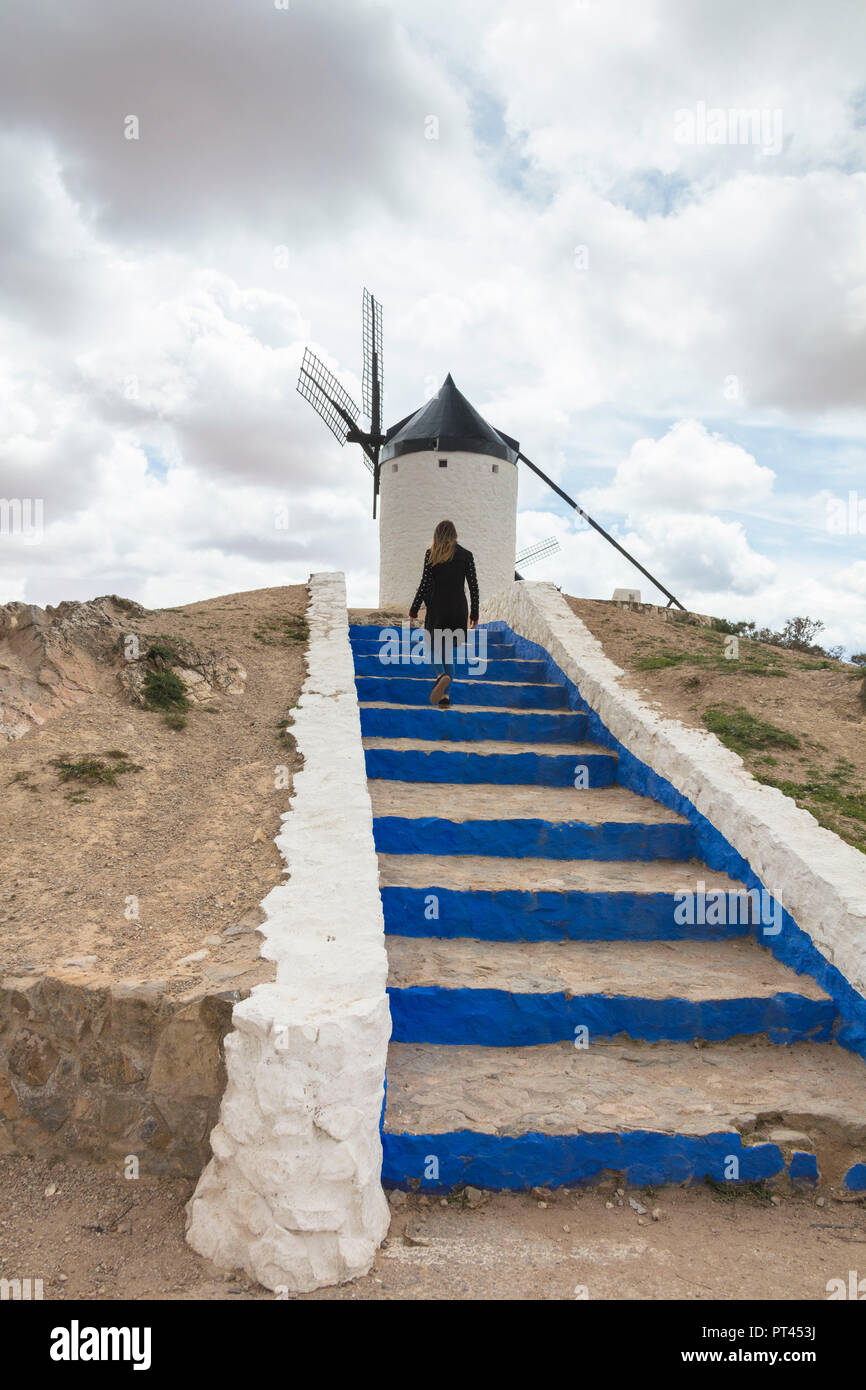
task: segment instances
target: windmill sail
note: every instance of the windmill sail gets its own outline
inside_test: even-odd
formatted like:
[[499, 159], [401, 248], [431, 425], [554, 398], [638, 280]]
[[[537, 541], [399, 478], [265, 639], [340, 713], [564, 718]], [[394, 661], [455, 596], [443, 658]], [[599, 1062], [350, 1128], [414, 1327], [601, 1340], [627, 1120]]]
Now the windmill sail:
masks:
[[298, 393], [312, 405], [342, 446], [356, 426], [359, 410], [338, 380], [308, 347], [304, 353], [297, 385]]
[[381, 305], [365, 287], [363, 294], [363, 360], [362, 397], [364, 410], [371, 423], [372, 435], [380, 435], [382, 424], [382, 314]]
[[312, 405], [342, 446], [348, 441], [361, 445], [364, 464], [373, 477], [373, 516], [376, 517], [376, 502], [379, 489], [382, 406], [381, 344], [382, 336], [382, 319], [381, 306], [365, 288], [363, 304], [363, 338], [364, 356], [362, 390], [364, 410], [371, 420], [371, 428], [367, 432], [358, 426], [360, 410], [336, 377], [309, 348], [305, 349], [297, 385], [298, 393]]
[[[525, 567], [560, 551], [561, 547], [556, 537], [549, 537], [544, 540], [524, 549], [515, 558], [516, 566]], [[519, 581], [524, 578], [516, 567], [514, 574], [515, 580]]]
[[561, 548], [559, 542], [556, 537], [550, 537], [522, 550], [516, 557], [516, 564], [525, 566], [531, 564], [559, 552]]

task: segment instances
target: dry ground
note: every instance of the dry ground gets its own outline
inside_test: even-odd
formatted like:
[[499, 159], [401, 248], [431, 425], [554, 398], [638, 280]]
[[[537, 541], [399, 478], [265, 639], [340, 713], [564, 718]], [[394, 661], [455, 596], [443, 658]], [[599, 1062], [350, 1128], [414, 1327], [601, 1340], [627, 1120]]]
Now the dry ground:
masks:
[[[159, 715], [126, 702], [112, 682], [80, 704], [18, 740], [0, 744], [0, 974], [54, 968], [65, 960], [96, 956], [87, 973], [110, 978], [176, 976], [184, 989], [196, 981], [196, 965], [177, 968], [174, 962], [201, 949], [209, 950], [211, 965], [227, 947], [206, 939], [252, 913], [259, 922], [258, 903], [281, 878], [282, 862], [274, 841], [290, 792], [275, 787], [275, 766], [295, 763], [292, 748], [278, 740], [278, 723], [296, 701], [304, 673], [303, 642], [283, 642], [271, 623], [288, 614], [304, 614], [307, 602], [306, 585], [231, 594], [129, 620], [129, 631], [185, 638], [235, 657], [248, 672], [245, 695], [216, 694], [208, 710], [191, 710], [185, 730], [174, 732]], [[115, 786], [62, 783], [50, 760], [66, 753], [76, 758], [118, 749], [142, 770], [122, 774]], [[127, 916], [130, 894], [138, 900], [139, 920]]]
[[[623, 1202], [610, 1184], [580, 1192], [490, 1195], [475, 1209], [463, 1200], [409, 1197], [394, 1212], [390, 1233], [369, 1274], [355, 1283], [302, 1296], [304, 1300], [572, 1300], [584, 1294], [591, 1300], [827, 1299], [827, 1280], [866, 1270], [866, 1207], [863, 1200], [839, 1200], [828, 1190], [800, 1195], [781, 1187], [780, 1205], [748, 1192], [722, 1200], [705, 1187], [663, 1189], [656, 1193], [627, 1190]], [[45, 1299], [202, 1300], [274, 1299], [275, 1295], [236, 1273], [226, 1275], [193, 1253], [184, 1240], [183, 1207], [193, 1188], [187, 1181], [141, 1178], [135, 1183], [104, 1167], [44, 1163], [22, 1158], [1, 1158], [0, 1163], [0, 1269], [5, 1277], [43, 1278]], [[661, 1214], [658, 1221], [637, 1214], [627, 1202], [630, 1194]]]

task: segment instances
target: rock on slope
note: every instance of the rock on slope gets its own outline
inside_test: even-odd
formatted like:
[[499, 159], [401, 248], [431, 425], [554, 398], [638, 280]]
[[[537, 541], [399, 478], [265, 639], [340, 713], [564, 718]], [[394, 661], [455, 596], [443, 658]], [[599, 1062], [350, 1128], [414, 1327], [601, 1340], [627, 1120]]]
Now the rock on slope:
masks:
[[[140, 621], [147, 611], [136, 602], [112, 595], [85, 601], [71, 601], [43, 609], [17, 601], [0, 607], [0, 738], [17, 739], [99, 690], [122, 689], [127, 697], [143, 704], [142, 685], [147, 668], [147, 642], [130, 641], [129, 619]], [[170, 663], [187, 686], [188, 697], [194, 704], [219, 689], [242, 694], [246, 675], [237, 662], [213, 653], [203, 654], [188, 642], [175, 642], [175, 659]]]

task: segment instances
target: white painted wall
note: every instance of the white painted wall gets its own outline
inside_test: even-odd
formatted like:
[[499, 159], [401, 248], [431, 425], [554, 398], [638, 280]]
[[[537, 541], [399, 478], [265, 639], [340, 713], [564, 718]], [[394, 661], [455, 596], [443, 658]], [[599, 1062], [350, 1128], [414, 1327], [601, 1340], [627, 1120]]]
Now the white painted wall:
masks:
[[620, 743], [684, 794], [746, 860], [772, 895], [778, 900], [817, 947], [859, 993], [866, 994], [866, 857], [819, 824], [813, 817], [778, 790], [757, 783], [746, 770], [741, 758], [708, 732], [685, 727], [678, 721], [664, 718], [621, 682], [625, 673], [606, 657], [602, 647], [551, 583], [512, 581], [511, 586], [482, 603], [481, 621], [504, 620], [516, 633], [542, 646], [579, 689], [582, 696]]
[[226, 1038], [227, 1085], [218, 1122], [211, 1136], [213, 1155], [188, 1206], [188, 1240], [194, 1249], [226, 1268], [242, 1268], [269, 1289], [303, 1292], [365, 1274], [389, 1226], [389, 1209], [382, 1189], [380, 1124], [390, 1020], [386, 991], [387, 963], [378, 873], [348, 629], [344, 575], [337, 573], [310, 576], [308, 669], [292, 728], [305, 765], [295, 776], [292, 807], [276, 840], [291, 876], [264, 899], [263, 955], [278, 962], [276, 981], [258, 986], [233, 1011], [234, 1030]]
[[[460, 543], [474, 553], [481, 597], [497, 592], [514, 581], [518, 477], [515, 463], [479, 454], [438, 450], [408, 454], [383, 463], [380, 484], [380, 607], [407, 612], [422, 576], [424, 552], [430, 546], [435, 525], [444, 518], [454, 521]], [[447, 458], [448, 468], [439, 468], [439, 458]]]

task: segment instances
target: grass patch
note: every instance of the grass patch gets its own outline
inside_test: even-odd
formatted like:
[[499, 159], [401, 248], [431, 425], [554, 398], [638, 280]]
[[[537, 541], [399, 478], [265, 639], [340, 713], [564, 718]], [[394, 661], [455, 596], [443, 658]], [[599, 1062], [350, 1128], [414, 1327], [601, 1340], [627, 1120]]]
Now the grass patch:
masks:
[[288, 646], [308, 641], [309, 629], [306, 618], [302, 615], [284, 615], [279, 617], [263, 619], [253, 631], [253, 637], [264, 644], [274, 646]]
[[294, 747], [295, 743], [294, 735], [290, 731], [291, 727], [294, 723], [294, 718], [291, 713], [287, 713], [282, 719], [278, 721], [276, 726], [277, 732], [276, 736], [278, 741], [289, 747]]
[[142, 687], [142, 691], [148, 708], [155, 711], [176, 713], [188, 710], [190, 702], [187, 697], [185, 684], [176, 673], [164, 670], [147, 672]]
[[703, 713], [703, 722], [725, 745], [741, 755], [769, 748], [798, 748], [801, 742], [794, 734], [755, 717], [744, 707], [719, 704], [708, 706]]
[[763, 1181], [741, 1182], [736, 1183], [719, 1181], [707, 1177], [704, 1182], [710, 1190], [714, 1199], [720, 1202], [729, 1204], [738, 1201], [743, 1201], [753, 1204], [765, 1205], [771, 1203], [772, 1195]]
[[736, 663], [728, 663], [729, 670], [733, 667], [739, 674], [787, 678], [788, 673], [781, 666], [748, 661], [742, 662]]
[[678, 665], [682, 663], [697, 660], [694, 656], [687, 652], [665, 652], [654, 655], [640, 658], [634, 663], [637, 670], [646, 671], [663, 669]]
[[170, 729], [174, 731], [181, 731], [187, 727], [188, 722], [188, 718], [186, 714], [180, 711], [169, 711], [163, 717], [163, 723]]
[[844, 825], [842, 821], [855, 821], [858, 826], [866, 826], [866, 790], [852, 785], [855, 768], [847, 759], [838, 759], [832, 769], [806, 768], [806, 780], [780, 779], [759, 775], [758, 780], [781, 791], [811, 813], [820, 824], [866, 853], [866, 836]]
[[[78, 781], [91, 786], [99, 784], [116, 785], [118, 776], [126, 773], [142, 771], [141, 765], [126, 761], [115, 760], [111, 765], [95, 755], [74, 760], [67, 757], [60, 757], [51, 760], [51, 765], [55, 767], [62, 782]], [[75, 799], [81, 793], [73, 793], [71, 799]]]
[[703, 628], [699, 634], [702, 640], [713, 645], [713, 651], [682, 651], [663, 647], [637, 659], [634, 664], [636, 670], [645, 671], [658, 670], [683, 665], [697, 667], [706, 672], [722, 675], [749, 675], [786, 677], [787, 673], [778, 654], [763, 648], [757, 643], [739, 638], [739, 653], [737, 657], [726, 657], [723, 648], [718, 645], [716, 633]]
[[29, 780], [31, 773], [25, 770], [20, 770], [13, 775], [9, 782], [9, 785], [19, 785], [25, 790], [32, 792], [38, 792], [39, 788]]

